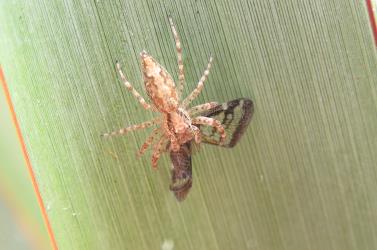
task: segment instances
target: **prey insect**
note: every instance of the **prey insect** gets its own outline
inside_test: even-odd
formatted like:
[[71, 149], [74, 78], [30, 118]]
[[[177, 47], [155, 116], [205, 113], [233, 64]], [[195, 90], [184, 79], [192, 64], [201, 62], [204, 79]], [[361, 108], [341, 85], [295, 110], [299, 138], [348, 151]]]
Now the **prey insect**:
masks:
[[172, 163], [172, 175], [170, 189], [179, 201], [185, 199], [192, 185], [192, 168], [191, 164], [192, 146], [201, 142], [228, 147], [232, 147], [238, 142], [249, 123], [253, 112], [253, 104], [251, 100], [242, 98], [222, 104], [215, 102], [209, 102], [189, 108], [190, 104], [200, 93], [209, 74], [212, 62], [211, 56], [203, 74], [199, 80], [195, 89], [185, 98], [181, 97], [185, 82], [185, 78], [181, 44], [177, 31], [171, 19], [169, 19], [175, 42], [178, 62], [178, 82], [177, 87], [170, 75], [154, 58], [144, 51], [140, 53], [143, 78], [146, 92], [150, 99], [151, 103], [147, 102], [134, 88], [124, 75], [118, 62], [116, 67], [125, 86], [145, 109], [161, 114], [154, 119], [135, 125], [128, 126], [115, 131], [103, 134], [104, 137], [124, 135], [129, 132], [157, 125], [148, 137], [138, 152], [138, 156], [142, 156], [149, 147], [153, 147], [151, 163], [153, 168], [157, 168], [158, 161], [162, 153], [169, 152]]
[[[218, 104], [207, 110], [200, 112], [200, 115], [220, 121], [227, 135], [224, 141], [221, 137], [212, 127], [200, 125], [199, 129], [202, 137], [202, 142], [209, 144], [218, 145], [223, 147], [232, 148], [237, 144], [244, 133], [250, 122], [253, 114], [253, 103], [251, 100], [244, 98], [240, 98], [222, 104]], [[170, 156], [172, 164], [170, 190], [174, 193], [175, 197], [180, 201], [185, 199], [192, 186], [192, 166], [191, 162], [192, 152], [192, 147], [195, 142], [193, 141], [189, 141], [180, 146], [180, 151], [170, 151]]]

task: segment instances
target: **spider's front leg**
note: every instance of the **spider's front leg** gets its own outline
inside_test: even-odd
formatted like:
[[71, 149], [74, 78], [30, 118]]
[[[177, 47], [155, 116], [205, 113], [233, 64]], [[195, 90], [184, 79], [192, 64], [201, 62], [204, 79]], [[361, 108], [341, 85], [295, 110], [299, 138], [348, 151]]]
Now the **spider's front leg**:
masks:
[[127, 80], [122, 71], [121, 68], [120, 64], [117, 61], [116, 66], [118, 71], [123, 82], [126, 87], [134, 96], [145, 109], [151, 109], [155, 111], [155, 109], [152, 105], [148, 104], [145, 100], [134, 88], [131, 83]]
[[156, 137], [157, 137], [161, 130], [160, 128], [155, 128], [148, 137], [145, 141], [144, 143], [137, 154], [138, 159], [140, 157], [141, 157], [148, 148], [153, 142]]
[[179, 146], [178, 140], [174, 133], [170, 131], [168, 131], [168, 135], [170, 139], [170, 149], [175, 152], [177, 152], [180, 148], [180, 144]]
[[221, 144], [224, 143], [226, 136], [225, 130], [221, 123], [217, 120], [212, 118], [201, 116], [197, 116], [199, 117], [195, 117], [192, 121], [192, 124], [205, 125], [210, 126], [215, 128], [220, 135], [220, 142]]
[[161, 118], [159, 117], [152, 120], [144, 122], [140, 124], [134, 125], [132, 125], [128, 127], [122, 128], [118, 130], [115, 131], [102, 134], [101, 136], [105, 137], [105, 138], [113, 136], [123, 135], [129, 132], [137, 130], [146, 128], [154, 125], [159, 123], [161, 120]]
[[165, 138], [167, 137], [163, 135], [158, 142], [158, 143], [155, 144], [153, 151], [152, 158], [151, 163], [152, 161], [152, 166], [155, 170], [157, 168], [157, 164], [162, 152], [164, 151], [165, 146], [168, 141], [168, 138]]
[[192, 116], [196, 115], [196, 114], [201, 112], [206, 111], [213, 108], [219, 104], [216, 102], [209, 102], [207, 103], [201, 104], [193, 107], [188, 110], [189, 115]]
[[163, 129], [165, 134], [168, 139], [169, 137], [170, 143], [170, 149], [175, 152], [179, 150], [180, 146], [178, 142], [178, 140], [174, 131], [171, 131], [168, 124], [168, 117], [166, 114], [165, 119], [166, 122], [163, 123]]
[[210, 56], [209, 62], [207, 66], [207, 68], [204, 72], [197, 85], [197, 86], [191, 93], [182, 103], [181, 107], [185, 109], [200, 93], [203, 88], [205, 80], [206, 80], [209, 74], [209, 70], [210, 70], [213, 58], [211, 57]]
[[184, 72], [184, 67], [182, 57], [182, 49], [180, 40], [174, 24], [171, 17], [169, 20], [173, 34], [175, 41], [177, 55], [177, 59], [179, 71], [178, 76], [179, 80], [179, 84], [177, 90], [178, 101], [179, 100], [182, 93], [185, 79]]
[[194, 139], [196, 144], [200, 144], [201, 142], [201, 136], [200, 129], [194, 125], [191, 125], [191, 129], [194, 136]]

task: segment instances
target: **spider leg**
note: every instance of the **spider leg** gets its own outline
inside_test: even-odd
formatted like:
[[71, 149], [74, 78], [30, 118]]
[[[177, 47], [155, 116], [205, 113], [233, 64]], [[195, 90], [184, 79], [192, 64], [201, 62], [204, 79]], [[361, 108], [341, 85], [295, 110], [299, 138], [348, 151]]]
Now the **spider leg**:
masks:
[[200, 130], [199, 128], [195, 126], [191, 126], [191, 128], [193, 132], [195, 143], [199, 145], [201, 141], [201, 135]]
[[[177, 151], [179, 150], [180, 146], [178, 142], [178, 140], [174, 131], [171, 131], [167, 123], [163, 123], [162, 127], [163, 127], [164, 132], [169, 139], [170, 141], [170, 149], [176, 152]], [[166, 114], [165, 116], [165, 120], [168, 120], [168, 118]]]
[[161, 131], [160, 128], [155, 128], [148, 137], [145, 141], [144, 143], [137, 154], [137, 157], [141, 157], [147, 149], [153, 142], [153, 141], [160, 132]]
[[179, 146], [178, 141], [174, 133], [173, 133], [169, 131], [168, 133], [170, 140], [170, 149], [175, 152], [177, 152], [180, 148], [180, 144]]
[[175, 44], [177, 53], [177, 57], [179, 72], [178, 76], [179, 80], [179, 85], [177, 90], [178, 100], [180, 100], [180, 97], [182, 93], [185, 79], [184, 72], [184, 67], [182, 57], [182, 49], [180, 40], [174, 24], [171, 17], [169, 20], [173, 34], [175, 40]]
[[209, 62], [206, 69], [203, 74], [198, 83], [197, 86], [191, 93], [182, 103], [181, 107], [185, 108], [198, 96], [202, 89], [204, 85], [204, 83], [209, 74], [209, 72], [213, 58], [211, 57], [210, 56]]
[[220, 143], [222, 143], [225, 141], [226, 135], [225, 130], [221, 123], [217, 120], [212, 118], [202, 116], [198, 116], [192, 120], [192, 124], [197, 124], [210, 126], [215, 128], [220, 135]]
[[154, 146], [151, 162], [152, 162], [152, 167], [155, 169], [157, 169], [157, 164], [162, 152], [163, 152], [165, 143], [169, 140], [163, 135], [158, 142]]
[[159, 117], [152, 120], [144, 122], [140, 124], [134, 125], [132, 125], [128, 127], [122, 128], [118, 130], [115, 131], [102, 134], [103, 137], [107, 138], [113, 136], [123, 135], [129, 132], [137, 130], [146, 128], [154, 125], [160, 122], [161, 117]]
[[218, 105], [218, 103], [216, 102], [209, 102], [207, 103], [201, 104], [193, 107], [188, 110], [189, 114], [190, 115], [194, 115], [203, 111], [209, 110], [210, 109]]
[[137, 92], [131, 84], [132, 83], [128, 82], [123, 73], [121, 69], [121, 67], [119, 63], [116, 63], [116, 66], [122, 80], [127, 89], [130, 91], [143, 107], [148, 110], [149, 109], [156, 110], [151, 105], [147, 103], [143, 97]]

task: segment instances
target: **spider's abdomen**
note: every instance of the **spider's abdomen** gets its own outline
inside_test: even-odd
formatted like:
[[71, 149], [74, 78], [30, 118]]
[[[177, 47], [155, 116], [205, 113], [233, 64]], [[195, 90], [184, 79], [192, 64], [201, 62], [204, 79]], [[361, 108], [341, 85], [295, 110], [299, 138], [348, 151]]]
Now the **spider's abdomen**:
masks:
[[141, 54], [142, 68], [145, 86], [147, 93], [158, 110], [165, 113], [169, 113], [177, 110], [178, 106], [178, 100], [174, 82], [172, 78], [166, 70], [160, 65], [149, 55], [144, 51]]

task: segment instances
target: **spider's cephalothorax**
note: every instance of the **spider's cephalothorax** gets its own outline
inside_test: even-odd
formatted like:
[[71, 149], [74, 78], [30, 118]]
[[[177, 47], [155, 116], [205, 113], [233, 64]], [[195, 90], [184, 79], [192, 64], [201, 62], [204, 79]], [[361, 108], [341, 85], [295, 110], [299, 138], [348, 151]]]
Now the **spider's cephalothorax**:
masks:
[[[212, 118], [201, 116], [197, 116], [198, 113], [213, 108], [217, 103], [211, 102], [196, 106], [188, 109], [189, 104], [198, 96], [202, 89], [211, 67], [212, 57], [210, 59], [207, 68], [198, 83], [196, 89], [185, 99], [181, 100], [181, 95], [185, 81], [181, 45], [179, 38], [172, 20], [170, 19], [171, 26], [175, 41], [178, 59], [179, 77], [178, 87], [175, 85], [174, 81], [168, 72], [151, 56], [144, 51], [140, 55], [144, 82], [146, 91], [153, 104], [147, 103], [144, 99], [133, 87], [126, 79], [122, 71], [119, 63], [117, 63], [117, 69], [126, 87], [138, 100], [143, 107], [160, 113], [160, 116], [152, 120], [137, 125], [133, 125], [116, 131], [102, 135], [106, 137], [117, 135], [122, 135], [134, 130], [141, 129], [155, 125], [159, 125], [150, 135], [142, 146], [139, 152], [140, 157], [150, 145], [154, 144], [152, 159], [152, 166], [157, 168], [157, 163], [161, 153], [167, 149], [175, 152], [179, 151], [181, 145], [192, 140], [199, 144], [201, 137], [199, 127], [201, 125], [206, 125], [214, 128], [220, 136], [221, 141], [225, 140], [226, 135], [223, 127], [219, 121]], [[157, 137], [158, 141], [154, 142]]]

